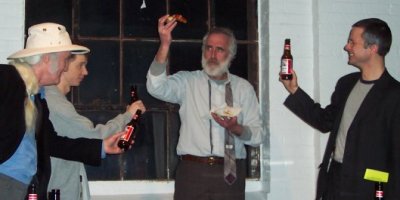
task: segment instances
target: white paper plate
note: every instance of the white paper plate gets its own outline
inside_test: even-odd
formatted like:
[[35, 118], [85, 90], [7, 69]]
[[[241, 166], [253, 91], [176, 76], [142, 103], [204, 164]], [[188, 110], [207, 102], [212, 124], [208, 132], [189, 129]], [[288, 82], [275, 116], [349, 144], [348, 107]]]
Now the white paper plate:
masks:
[[212, 110], [210, 112], [214, 113], [222, 117], [232, 117], [236, 116], [241, 112], [241, 108], [237, 108], [228, 106], [225, 106], [223, 107], [210, 109]]

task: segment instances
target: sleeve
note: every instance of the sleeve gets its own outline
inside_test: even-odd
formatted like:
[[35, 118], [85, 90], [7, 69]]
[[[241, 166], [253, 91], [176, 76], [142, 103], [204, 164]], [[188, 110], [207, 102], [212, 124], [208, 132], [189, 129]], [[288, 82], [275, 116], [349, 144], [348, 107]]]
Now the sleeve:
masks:
[[257, 97], [253, 88], [247, 81], [242, 90], [240, 91], [244, 91], [243, 95], [241, 95], [241, 106], [243, 114], [243, 120], [242, 124], [244, 131], [239, 139], [243, 140], [245, 144], [250, 145], [255, 147], [261, 144], [265, 135], [265, 131], [262, 125], [261, 115], [258, 102]]
[[293, 94], [289, 95], [287, 99], [285, 100], [284, 105], [295, 114], [304, 121], [313, 127], [324, 133], [331, 131], [338, 111], [338, 105], [337, 107], [338, 98], [335, 90], [331, 98], [331, 104], [326, 107], [327, 108], [322, 108], [320, 104], [313, 101], [313, 99], [300, 88]]
[[81, 162], [85, 164], [96, 166], [100, 165], [101, 161], [103, 142], [102, 140], [95, 139], [79, 138], [73, 139], [59, 136], [55, 133], [51, 135], [51, 140], [50, 138], [51, 143], [50, 148], [50, 156], [61, 158], [63, 159], [76, 161]]
[[131, 119], [131, 114], [127, 112], [118, 115], [114, 118], [110, 120], [105, 124], [97, 124], [95, 127], [91, 120], [86, 117], [79, 114], [76, 110], [72, 103], [67, 100], [64, 96], [60, 96], [56, 95], [52, 92], [46, 93], [46, 98], [50, 112], [50, 119], [55, 129], [59, 134], [59, 135], [66, 136], [70, 138], [76, 138], [80, 137], [89, 138], [99, 138], [97, 139], [105, 138], [117, 132], [122, 131], [124, 127]]
[[4, 65], [0, 65], [0, 95], [1, 93], [0, 102], [0, 153], [0, 163], [2, 163], [10, 158], [14, 153], [18, 147], [25, 133], [24, 103], [26, 96], [24, 83], [20, 77], [18, 73], [12, 66]]
[[97, 139], [93, 139], [81, 138], [73, 139], [59, 136], [55, 131], [53, 126], [49, 118], [49, 112], [46, 100], [41, 98], [40, 102], [42, 113], [42, 122], [40, 126], [41, 132], [39, 137], [42, 138], [37, 140], [37, 144], [38, 152], [47, 151], [46, 149], [48, 149], [50, 156], [61, 158], [63, 159], [76, 161], [91, 165], [101, 165], [101, 154], [103, 145], [102, 142], [104, 141]]
[[[147, 76], [147, 81], [146, 86], [149, 93], [154, 97], [158, 99], [172, 103], [176, 103], [181, 104], [185, 91], [186, 81], [190, 73], [186, 71], [180, 71], [173, 75], [167, 76], [166, 71], [163, 72], [157, 76], [151, 73], [151, 70], [149, 70]], [[154, 65], [163, 65], [165, 69], [167, 63], [163, 64], [160, 64], [155, 61], [153, 61], [151, 65], [150, 69], [155, 68], [160, 68], [160, 66], [154, 68]]]

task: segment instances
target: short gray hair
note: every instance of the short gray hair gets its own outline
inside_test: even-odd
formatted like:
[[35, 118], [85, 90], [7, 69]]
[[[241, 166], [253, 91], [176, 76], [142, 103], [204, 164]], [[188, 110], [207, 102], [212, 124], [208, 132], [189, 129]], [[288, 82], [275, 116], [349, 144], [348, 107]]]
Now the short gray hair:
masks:
[[236, 56], [237, 50], [237, 42], [232, 30], [222, 27], [215, 27], [208, 31], [207, 34], [203, 37], [202, 52], [204, 52], [205, 48], [206, 42], [208, 38], [211, 34], [223, 34], [229, 37], [229, 45], [228, 49], [230, 54], [229, 55], [229, 59], [232, 60]]

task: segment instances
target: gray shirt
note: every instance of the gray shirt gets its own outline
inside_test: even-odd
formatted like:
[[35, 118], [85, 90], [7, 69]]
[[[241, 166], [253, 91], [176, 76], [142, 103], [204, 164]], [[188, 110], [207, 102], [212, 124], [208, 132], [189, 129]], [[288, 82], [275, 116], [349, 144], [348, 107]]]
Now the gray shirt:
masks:
[[[100, 139], [105, 138], [115, 133], [123, 130], [125, 125], [131, 120], [132, 114], [128, 112], [121, 114], [110, 120], [105, 124], [99, 124], [95, 126], [89, 119], [77, 113], [77, 112], [72, 103], [68, 101], [66, 97], [62, 94], [56, 86], [49, 86], [45, 87], [48, 106], [50, 113], [49, 117], [53, 125], [56, 132], [61, 136], [65, 136], [71, 138], [77, 138], [81, 137], [88, 138], [95, 138]], [[51, 157], [51, 166], [52, 168], [51, 175], [48, 187], [48, 191], [56, 188], [61, 190], [62, 198], [64, 200], [76, 200], [81, 199], [80, 194], [82, 189], [82, 199], [86, 200], [90, 199], [90, 195], [86, 173], [83, 163], [74, 161], [64, 160], [59, 158]], [[80, 176], [82, 176], [82, 186], [80, 182]]]
[[373, 85], [373, 82], [367, 82], [359, 80], [354, 87], [351, 92], [346, 102], [338, 132], [334, 154], [334, 160], [341, 163], [343, 162], [343, 157], [347, 135], [348, 130], [364, 99]]

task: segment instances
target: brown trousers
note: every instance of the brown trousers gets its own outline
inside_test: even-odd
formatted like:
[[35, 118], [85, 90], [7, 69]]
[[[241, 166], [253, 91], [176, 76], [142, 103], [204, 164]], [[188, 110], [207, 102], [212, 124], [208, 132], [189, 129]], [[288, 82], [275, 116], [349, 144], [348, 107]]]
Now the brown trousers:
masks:
[[200, 163], [192, 161], [181, 160], [177, 168], [176, 172], [175, 187], [174, 200], [245, 200], [245, 188], [246, 166], [246, 160], [236, 160], [237, 168], [237, 180], [233, 185], [229, 186], [225, 181], [223, 175], [223, 165], [219, 164], [211, 165], [204, 163]]

